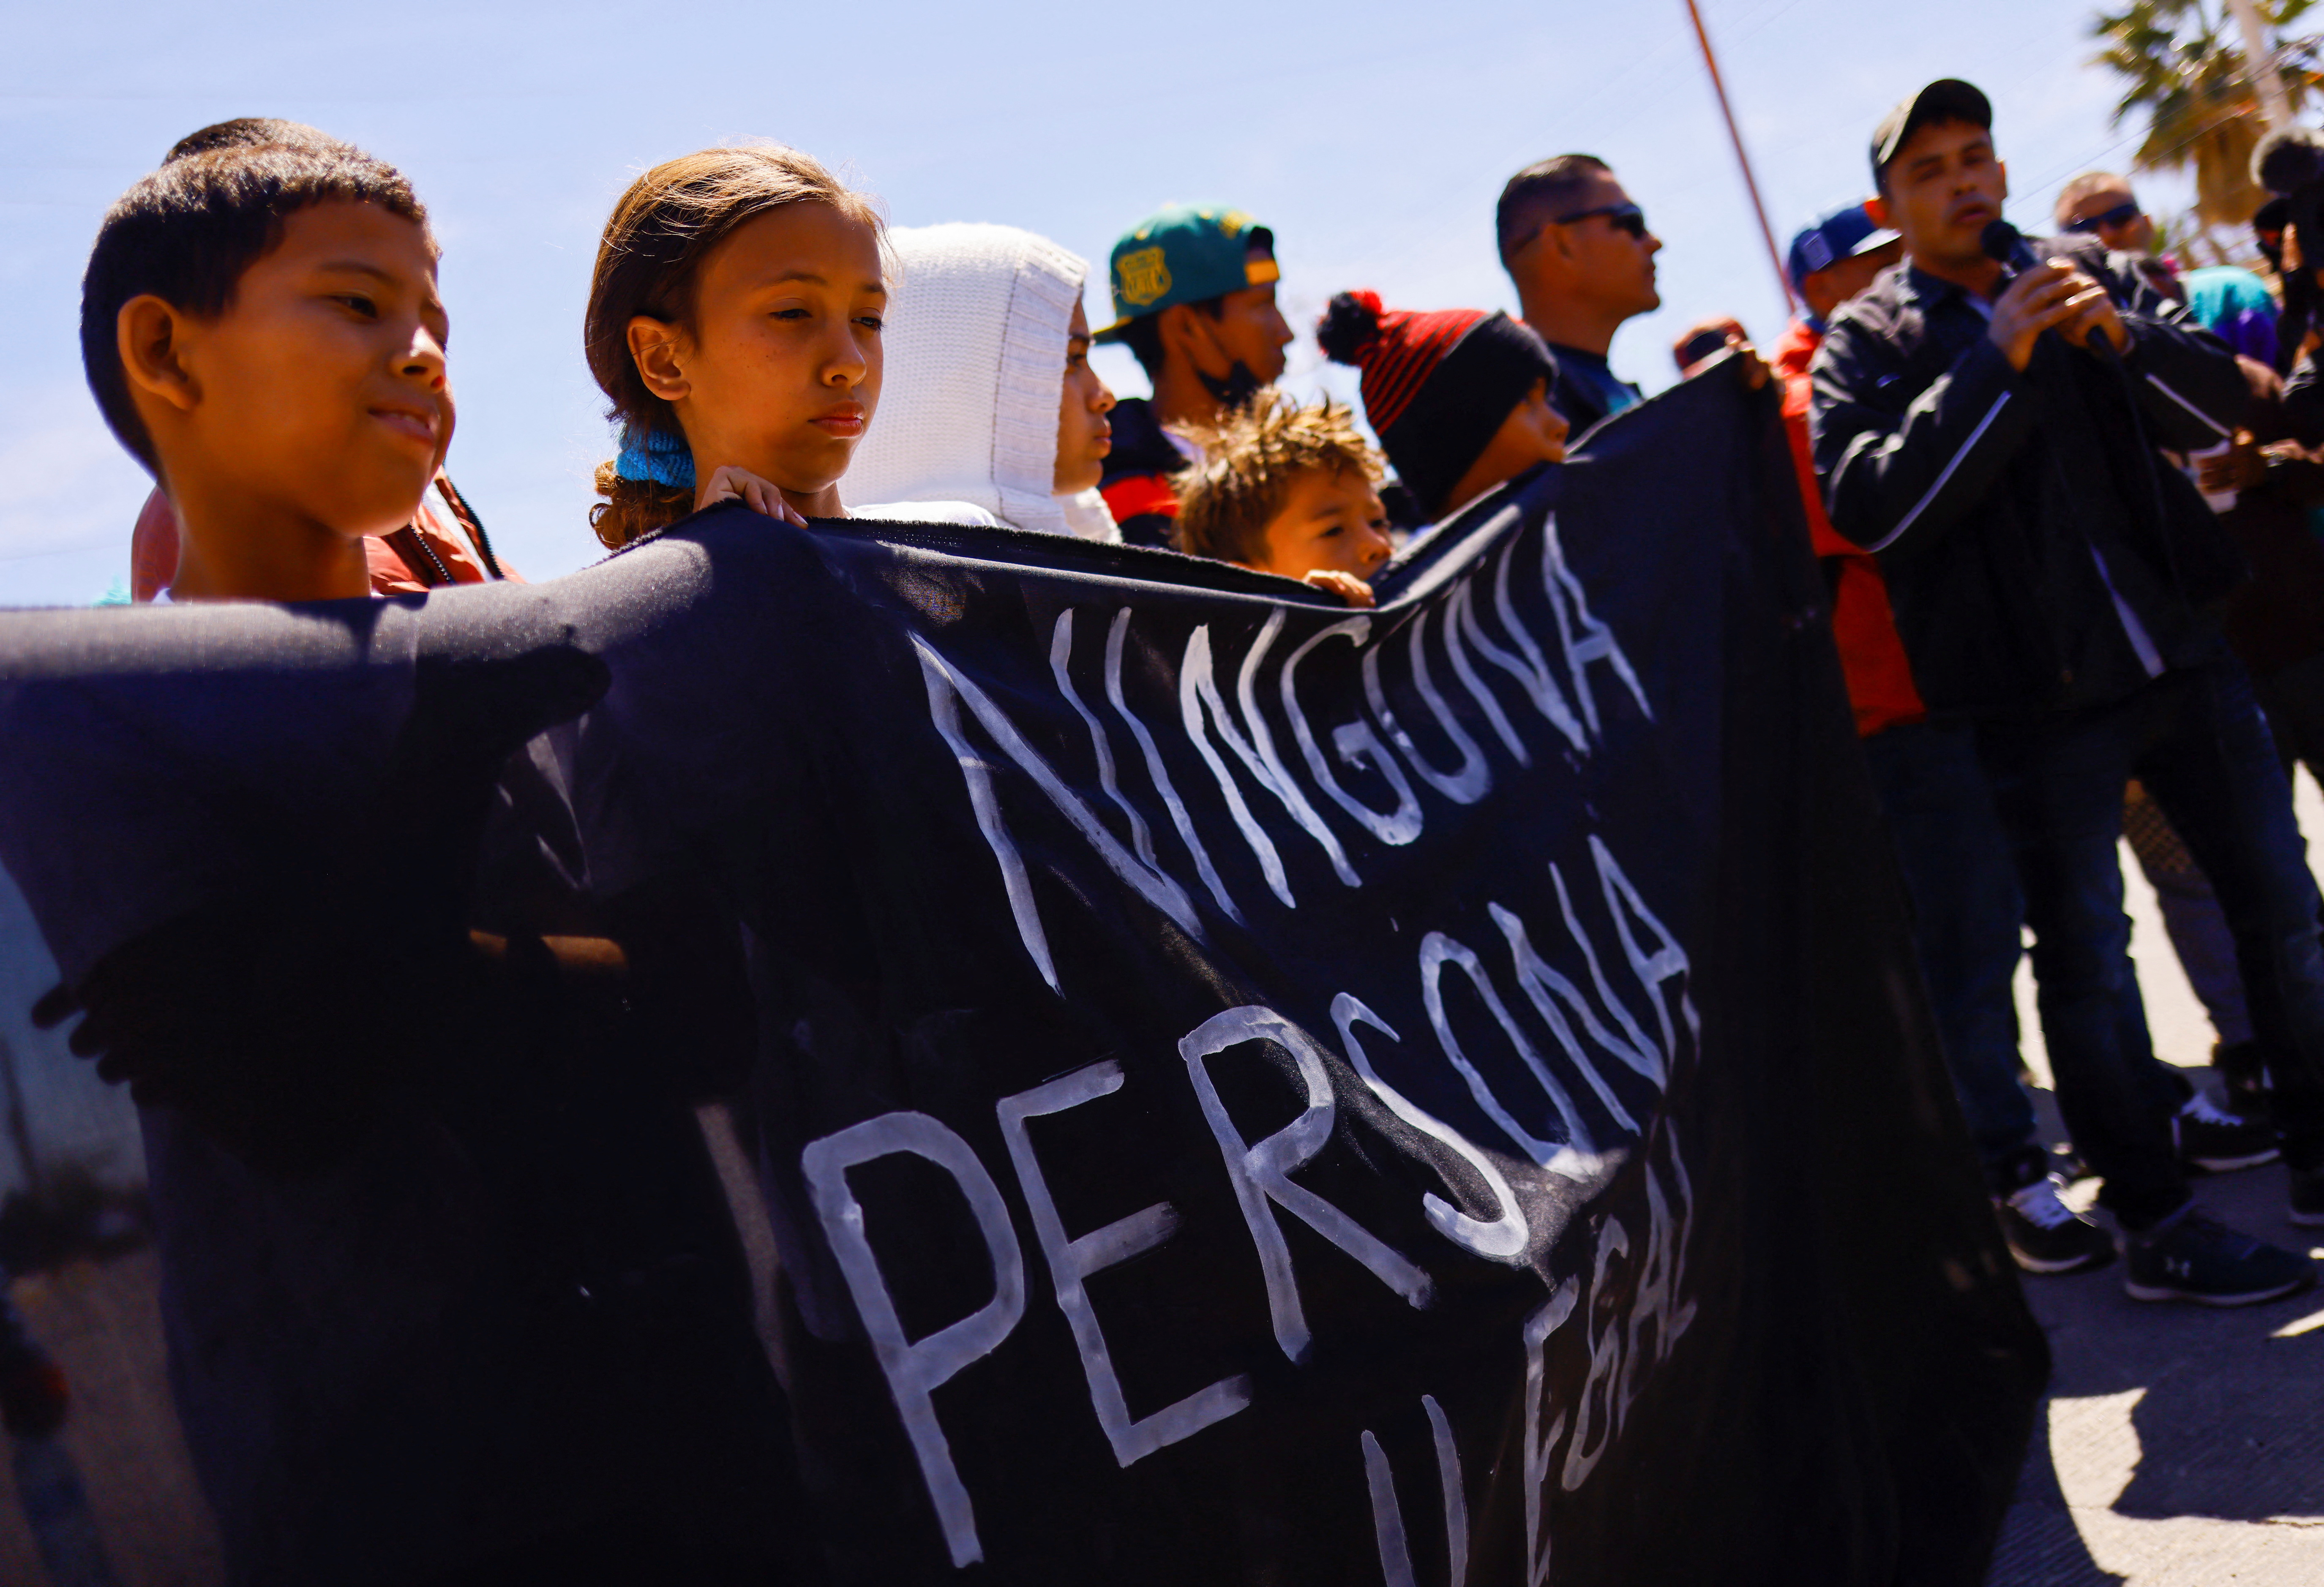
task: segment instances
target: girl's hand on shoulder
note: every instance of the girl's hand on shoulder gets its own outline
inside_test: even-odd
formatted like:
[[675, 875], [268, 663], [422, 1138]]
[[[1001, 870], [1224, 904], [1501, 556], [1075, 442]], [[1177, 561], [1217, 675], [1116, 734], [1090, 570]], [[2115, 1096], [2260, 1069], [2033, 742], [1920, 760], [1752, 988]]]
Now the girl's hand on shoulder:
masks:
[[1351, 607], [1371, 608], [1376, 604], [1376, 597], [1370, 585], [1353, 575], [1335, 569], [1314, 569], [1305, 574], [1301, 581], [1311, 586], [1339, 596]]
[[803, 528], [807, 525], [805, 517], [787, 502], [777, 485], [739, 466], [726, 466], [716, 468], [697, 487], [696, 512], [728, 500], [739, 500], [755, 512]]

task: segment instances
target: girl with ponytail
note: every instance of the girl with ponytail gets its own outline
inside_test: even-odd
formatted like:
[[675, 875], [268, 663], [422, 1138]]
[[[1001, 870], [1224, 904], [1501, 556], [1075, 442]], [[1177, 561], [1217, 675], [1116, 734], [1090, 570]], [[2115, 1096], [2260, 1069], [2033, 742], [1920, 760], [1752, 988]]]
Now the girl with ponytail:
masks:
[[758, 512], [794, 521], [845, 515], [835, 487], [872, 416], [881, 383], [881, 324], [886, 300], [881, 220], [868, 197], [845, 187], [807, 154], [770, 144], [709, 149], [657, 165], [631, 184], [606, 224], [593, 278], [585, 331], [587, 359], [621, 433], [620, 456], [598, 468], [592, 523], [600, 540], [615, 549], [722, 500], [741, 499]]

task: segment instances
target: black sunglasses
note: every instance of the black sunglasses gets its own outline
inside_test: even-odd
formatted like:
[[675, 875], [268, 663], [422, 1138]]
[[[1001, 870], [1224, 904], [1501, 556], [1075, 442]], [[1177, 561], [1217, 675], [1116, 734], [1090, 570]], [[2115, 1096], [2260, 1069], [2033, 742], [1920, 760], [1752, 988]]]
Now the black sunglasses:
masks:
[[2068, 233], [2080, 235], [2091, 233], [2100, 229], [2122, 226], [2140, 217], [2142, 211], [2135, 202], [2126, 202], [2098, 215], [2068, 222], [2063, 229]]
[[1646, 234], [1646, 224], [1641, 208], [1635, 202], [1591, 208], [1555, 217], [1550, 224], [1570, 225], [1602, 216], [1607, 218], [1610, 226], [1626, 233], [1634, 239], [1642, 240]]

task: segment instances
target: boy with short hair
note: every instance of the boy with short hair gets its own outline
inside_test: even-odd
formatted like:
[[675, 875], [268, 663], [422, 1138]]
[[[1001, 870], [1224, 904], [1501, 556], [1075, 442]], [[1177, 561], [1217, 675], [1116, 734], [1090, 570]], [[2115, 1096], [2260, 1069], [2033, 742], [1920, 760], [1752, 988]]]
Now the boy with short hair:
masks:
[[[343, 812], [344, 840], [320, 856], [286, 837], [282, 860], [244, 890], [125, 944], [34, 1010], [42, 1024], [83, 1012], [72, 1046], [138, 1098], [152, 1194], [174, 1399], [236, 1583], [770, 1579], [789, 1474], [776, 1390], [750, 1324], [738, 1249], [691, 1113], [689, 1054], [747, 1063], [748, 1045], [716, 1029], [724, 941], [680, 905], [650, 919], [650, 900], [594, 905], [569, 876], [527, 873], [539, 894], [490, 937], [468, 929], [470, 911], [503, 907], [479, 858], [541, 849], [523, 818], [491, 816], [535, 798], [517, 742], [587, 706], [603, 676], [521, 679], [521, 700], [488, 678], [438, 682], [429, 719], [416, 707], [373, 805]], [[327, 601], [371, 595], [365, 542], [410, 523], [453, 433], [436, 251], [424, 208], [395, 170], [343, 143], [228, 144], [165, 163], [107, 213], [85, 275], [81, 332], [87, 375], [109, 426], [162, 485], [183, 531], [172, 600]], [[632, 923], [606, 937], [534, 934], [586, 928], [610, 912]]]
[[1378, 488], [1383, 474], [1379, 454], [1354, 428], [1348, 409], [1330, 401], [1308, 409], [1285, 395], [1263, 391], [1245, 409], [1200, 434], [1203, 458], [1179, 476], [1176, 545], [1180, 550], [1301, 580], [1361, 607], [1374, 604], [1368, 580], [1393, 550]]
[[175, 508], [182, 540], [174, 598], [327, 599], [370, 593], [364, 538], [392, 533], [410, 522], [448, 446], [455, 419], [443, 344], [449, 330], [435, 284], [436, 248], [419, 202], [399, 172], [347, 147], [272, 145], [217, 150], [170, 162], [131, 190], [107, 215], [85, 276], [81, 338], [90, 385], [113, 432], [159, 479]]
[[[497, 561], [480, 521], [440, 470], [432, 494], [440, 500], [423, 499], [410, 524], [389, 537], [366, 537], [364, 545], [374, 595], [410, 593], [440, 586], [514, 577]], [[225, 150], [280, 146], [326, 155], [355, 153], [351, 146], [308, 125], [274, 118], [244, 117], [209, 125], [178, 141], [164, 157], [163, 165]], [[134, 530], [131, 551], [131, 598], [150, 603], [171, 589], [180, 552], [179, 525], [166, 493], [157, 485], [142, 509]]]

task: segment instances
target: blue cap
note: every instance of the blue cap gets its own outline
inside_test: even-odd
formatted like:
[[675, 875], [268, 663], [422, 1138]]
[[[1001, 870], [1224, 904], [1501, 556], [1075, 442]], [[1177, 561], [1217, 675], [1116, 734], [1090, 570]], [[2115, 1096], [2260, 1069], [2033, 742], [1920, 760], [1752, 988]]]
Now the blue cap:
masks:
[[1832, 209], [1796, 234], [1787, 253], [1786, 272], [1795, 291], [1803, 291], [1804, 278], [1841, 260], [1876, 249], [1897, 239], [1899, 233], [1877, 226], [1859, 201]]

